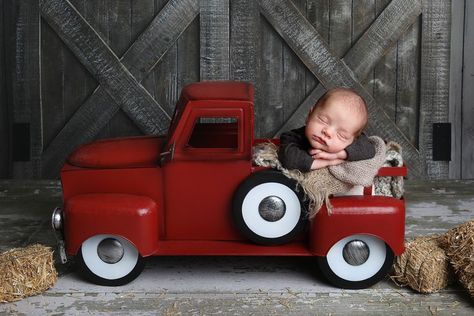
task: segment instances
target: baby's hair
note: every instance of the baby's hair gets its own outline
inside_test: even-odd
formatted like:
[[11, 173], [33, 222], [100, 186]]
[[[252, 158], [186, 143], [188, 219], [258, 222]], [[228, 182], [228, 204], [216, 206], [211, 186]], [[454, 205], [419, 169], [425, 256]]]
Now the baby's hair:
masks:
[[324, 105], [328, 99], [332, 96], [336, 94], [340, 94], [340, 93], [351, 96], [353, 98], [351, 104], [355, 104], [357, 106], [356, 110], [364, 117], [365, 121], [361, 128], [357, 131], [356, 136], [360, 135], [366, 127], [368, 123], [368, 110], [367, 105], [363, 97], [353, 89], [345, 87], [337, 87], [328, 90], [319, 98], [315, 105], [313, 109]]

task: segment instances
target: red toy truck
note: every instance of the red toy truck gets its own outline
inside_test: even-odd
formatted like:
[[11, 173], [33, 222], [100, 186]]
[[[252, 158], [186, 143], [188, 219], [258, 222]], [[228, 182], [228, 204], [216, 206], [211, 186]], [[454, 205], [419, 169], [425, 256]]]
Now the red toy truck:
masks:
[[[65, 263], [66, 255], [75, 256], [85, 276], [94, 283], [105, 285], [123, 285], [136, 278], [144, 267], [144, 257], [169, 255], [314, 256], [325, 276], [336, 286], [347, 288], [365, 288], [383, 278], [392, 264], [393, 257], [404, 252], [404, 232], [405, 212], [404, 199], [370, 195], [332, 197], [333, 211], [329, 216], [324, 206], [311, 222], [305, 218], [306, 204], [294, 181], [275, 170], [255, 166], [252, 162], [252, 146], [264, 140], [254, 139], [253, 86], [240, 82], [202, 82], [191, 84], [184, 88], [177, 104], [168, 135], [124, 138], [96, 141], [82, 146], [69, 156], [61, 172], [64, 206], [53, 211], [52, 223], [59, 240], [61, 258]], [[405, 176], [407, 170], [403, 168], [382, 168], [378, 175]]]

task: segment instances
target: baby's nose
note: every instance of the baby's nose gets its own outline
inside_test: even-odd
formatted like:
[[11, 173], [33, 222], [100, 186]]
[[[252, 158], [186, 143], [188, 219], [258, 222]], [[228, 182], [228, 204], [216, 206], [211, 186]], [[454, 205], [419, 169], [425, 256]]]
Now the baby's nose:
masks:
[[328, 138], [331, 138], [331, 132], [329, 131], [330, 130], [326, 128], [322, 130], [324, 136]]

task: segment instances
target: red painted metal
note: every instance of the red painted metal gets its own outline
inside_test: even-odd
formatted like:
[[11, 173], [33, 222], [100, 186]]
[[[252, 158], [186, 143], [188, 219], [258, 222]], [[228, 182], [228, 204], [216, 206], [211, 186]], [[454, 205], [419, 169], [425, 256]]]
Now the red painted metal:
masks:
[[380, 176], [401, 176], [406, 177], [408, 173], [407, 168], [405, 165], [401, 167], [384, 167], [380, 168], [377, 175]]
[[[61, 179], [63, 187], [66, 248], [68, 254], [75, 255], [83, 241], [95, 234], [117, 234], [129, 239], [139, 250], [142, 256], [157, 255], [256, 255], [295, 256], [324, 255], [335, 241], [348, 235], [361, 233], [374, 235], [386, 241], [397, 255], [403, 251], [404, 225], [404, 200], [366, 195], [357, 197], [338, 197], [332, 199], [334, 211], [329, 217], [324, 206], [311, 224], [308, 234], [296, 242], [273, 247], [254, 245], [243, 239], [231, 222], [231, 204], [234, 192], [242, 181], [252, 173], [263, 168], [251, 165], [252, 145], [265, 141], [279, 143], [277, 139], [254, 139], [253, 89], [251, 85], [239, 82], [204, 82], [190, 85], [184, 88], [175, 110], [168, 135], [127, 138], [99, 141], [82, 146], [69, 157], [61, 172]], [[379, 175], [389, 176], [406, 175], [406, 167], [400, 168], [381, 168]], [[203, 123], [200, 118], [210, 119], [231, 118], [231, 122]]]
[[86, 168], [117, 168], [140, 167], [145, 167], [156, 166], [163, 141], [163, 137], [144, 136], [140, 137], [135, 137], [101, 140], [88, 144], [83, 145], [74, 151], [67, 159], [68, 163], [74, 166]]
[[189, 256], [199, 255], [200, 256], [212, 256], [216, 255], [235, 256], [312, 256], [308, 246], [305, 241], [299, 241], [277, 246], [262, 246], [246, 242], [228, 241], [200, 241], [190, 240], [178, 241], [173, 240], [171, 241], [160, 241], [158, 245], [158, 251], [153, 255], [158, 256], [176, 255]]
[[392, 249], [395, 255], [403, 254], [404, 248], [405, 214], [405, 204], [403, 199], [395, 199], [390, 197], [380, 196], [345, 196], [331, 199], [333, 209], [330, 215], [324, 205], [312, 221], [309, 235], [311, 252], [319, 256], [324, 256], [336, 242], [345, 237], [356, 234], [366, 234], [373, 235], [385, 241]]
[[139, 251], [144, 256], [148, 256], [156, 252], [158, 239], [157, 210], [155, 202], [151, 199], [147, 197], [127, 194], [81, 194], [68, 199], [65, 205], [66, 213], [64, 219], [64, 225], [66, 248], [66, 252], [71, 255], [75, 255], [79, 249], [83, 241], [95, 235], [102, 234], [110, 234], [122, 236], [134, 244]]

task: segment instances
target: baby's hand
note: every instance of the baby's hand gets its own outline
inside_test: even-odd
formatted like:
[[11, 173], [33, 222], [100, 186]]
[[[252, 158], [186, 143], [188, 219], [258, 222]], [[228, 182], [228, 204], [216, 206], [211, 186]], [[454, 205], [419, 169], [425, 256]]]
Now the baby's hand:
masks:
[[327, 160], [325, 159], [314, 159], [312, 164], [311, 166], [311, 170], [313, 170], [320, 169], [325, 167], [332, 166], [340, 164], [344, 162], [344, 160], [340, 159]]
[[345, 150], [335, 153], [329, 153], [324, 151], [320, 149], [310, 149], [309, 152], [313, 159], [333, 160], [344, 160], [347, 158], [347, 154]]

